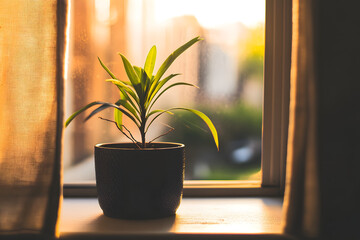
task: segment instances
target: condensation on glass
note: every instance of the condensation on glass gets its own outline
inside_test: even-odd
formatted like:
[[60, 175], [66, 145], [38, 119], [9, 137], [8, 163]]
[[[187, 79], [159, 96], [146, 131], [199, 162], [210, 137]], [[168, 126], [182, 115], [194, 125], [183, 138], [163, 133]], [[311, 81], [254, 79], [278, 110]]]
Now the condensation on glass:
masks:
[[[72, 0], [71, 5], [71, 21], [68, 76], [66, 86], [66, 117], [79, 108], [92, 101], [98, 100], [114, 102], [118, 99], [117, 89], [110, 83], [104, 82], [108, 77], [96, 58], [100, 57], [119, 79], [125, 79], [126, 75], [118, 52], [122, 53], [135, 65], [143, 66], [148, 50], [155, 44], [158, 50], [156, 70], [162, 62], [173, 50], [195, 36], [201, 36], [204, 40], [192, 47], [177, 60], [167, 73], [181, 73], [177, 80], [196, 84], [200, 89], [185, 86], [180, 86], [167, 92], [157, 106], [162, 109], [175, 106], [183, 106], [195, 108], [203, 111], [212, 119], [219, 132], [220, 148], [218, 153], [206, 126], [196, 116], [183, 112], [176, 112], [176, 116], [165, 116], [159, 119], [148, 134], [149, 140], [168, 131], [168, 125], [176, 129], [159, 141], [183, 142], [187, 146], [186, 179], [219, 180], [259, 180], [261, 175], [261, 149], [263, 77], [265, 0], [185, 0], [179, 1], [157, 0]], [[93, 145], [102, 142], [127, 141], [125, 137], [110, 123], [94, 117], [85, 123], [80, 118], [72, 122], [65, 131], [64, 150], [64, 182], [94, 181]], [[113, 110], [108, 110], [97, 115], [106, 118], [112, 118]], [[135, 127], [125, 120], [125, 124], [138, 136]]]

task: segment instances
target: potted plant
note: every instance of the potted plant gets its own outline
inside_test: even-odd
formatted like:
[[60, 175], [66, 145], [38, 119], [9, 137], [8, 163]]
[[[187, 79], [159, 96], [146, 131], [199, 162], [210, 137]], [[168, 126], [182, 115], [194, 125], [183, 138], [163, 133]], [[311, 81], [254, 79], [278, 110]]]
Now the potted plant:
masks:
[[[72, 120], [81, 113], [90, 108], [99, 105], [86, 117], [85, 121], [104, 109], [114, 108], [114, 120], [102, 119], [114, 123], [119, 131], [132, 141], [125, 143], [118, 143], [96, 144], [95, 149], [95, 161], [96, 179], [99, 203], [105, 215], [111, 217], [131, 219], [142, 219], [163, 217], [174, 215], [180, 203], [182, 195], [184, 174], [184, 145], [177, 143], [164, 143], [145, 140], [149, 128], [156, 119], [164, 113], [171, 114], [176, 110], [188, 111], [200, 117], [209, 127], [216, 145], [218, 149], [218, 138], [216, 129], [210, 119], [202, 112], [192, 109], [180, 107], [176, 107], [165, 110], [158, 109], [152, 110], [154, 104], [164, 92], [176, 86], [184, 85], [191, 86], [195, 85], [184, 82], [166, 84], [178, 74], [171, 74], [163, 79], [164, 74], [177, 57], [194, 44], [202, 39], [195, 37], [174, 51], [163, 63], [155, 74], [153, 73], [156, 59], [156, 46], [152, 47], [148, 54], [143, 68], [132, 65], [124, 55], [120, 54], [128, 79], [127, 81], [118, 79], [105, 65], [98, 57], [99, 61], [111, 78], [106, 80], [116, 85], [121, 97], [114, 103], [96, 101], [90, 103], [74, 113], [67, 119], [65, 126], [69, 125]], [[127, 127], [123, 125], [123, 115], [130, 119], [137, 127], [140, 133], [141, 140], [137, 141]]]

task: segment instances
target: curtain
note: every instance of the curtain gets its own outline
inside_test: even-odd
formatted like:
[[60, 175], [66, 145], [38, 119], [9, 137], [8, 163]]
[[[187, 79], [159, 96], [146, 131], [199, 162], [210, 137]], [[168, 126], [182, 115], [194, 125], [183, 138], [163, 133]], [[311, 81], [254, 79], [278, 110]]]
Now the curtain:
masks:
[[314, 61], [314, 26], [313, 8], [314, 2], [310, 0], [293, 0], [293, 23], [291, 76], [290, 109], [288, 141], [287, 166], [287, 175], [285, 203], [285, 207], [287, 210], [285, 231], [296, 235], [317, 236], [319, 227], [318, 210], [319, 199], [318, 190], [318, 180], [316, 155], [317, 151], [316, 130], [315, 132], [317, 118], [316, 111], [316, 91]]
[[53, 239], [56, 234], [56, 227], [61, 196], [61, 150], [63, 115], [63, 99], [64, 67], [67, 9], [67, 4], [65, 0], [0, 0], [0, 100], [1, 104], [0, 117], [0, 239]]
[[360, 157], [359, 153], [360, 145], [360, 90], [359, 77], [360, 55], [360, 17], [356, 3], [349, 2], [343, 3], [333, 0], [293, 0], [293, 32], [291, 78], [291, 92], [288, 145], [286, 186], [284, 203], [285, 215], [285, 233], [304, 239], [360, 239], [360, 231], [358, 230], [360, 209]]

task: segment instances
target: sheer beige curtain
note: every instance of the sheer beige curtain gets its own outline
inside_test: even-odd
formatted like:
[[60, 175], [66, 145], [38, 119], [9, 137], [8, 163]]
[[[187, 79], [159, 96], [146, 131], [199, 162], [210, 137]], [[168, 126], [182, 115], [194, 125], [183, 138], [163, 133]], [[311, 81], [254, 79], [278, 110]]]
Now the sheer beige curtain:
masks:
[[52, 239], [56, 234], [56, 228], [61, 192], [61, 151], [63, 112], [63, 83], [66, 17], [67, 13], [67, 5], [66, 0], [0, 0], [0, 100], [1, 104], [0, 115], [0, 239]]
[[334, 0], [293, 0], [293, 35], [291, 81], [291, 92], [287, 168], [287, 181], [284, 204], [285, 214], [285, 232], [301, 239], [328, 239], [345, 240], [360, 239], [359, 225], [360, 221], [360, 153], [360, 82], [359, 77], [360, 55], [360, 16], [358, 12], [358, 3], [349, 1], [341, 2]]

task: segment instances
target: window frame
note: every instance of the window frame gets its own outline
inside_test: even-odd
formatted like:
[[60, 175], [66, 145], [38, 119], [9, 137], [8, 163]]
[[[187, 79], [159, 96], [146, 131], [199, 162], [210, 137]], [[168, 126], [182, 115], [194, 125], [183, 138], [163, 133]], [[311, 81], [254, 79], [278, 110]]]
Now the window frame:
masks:
[[[286, 158], [289, 106], [290, 80], [291, 52], [292, 22], [292, 1], [286, 0], [266, 0], [265, 27], [265, 44], [263, 98], [263, 119], [262, 142], [262, 179], [259, 181], [238, 181], [234, 180], [222, 181], [188, 180], [184, 181], [184, 186], [183, 197], [224, 197], [247, 196], [283, 196], [285, 185]], [[93, 182], [82, 183], [64, 183], [63, 192], [64, 197], [96, 197], [96, 184]]]

